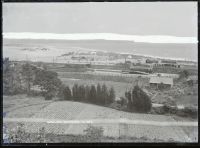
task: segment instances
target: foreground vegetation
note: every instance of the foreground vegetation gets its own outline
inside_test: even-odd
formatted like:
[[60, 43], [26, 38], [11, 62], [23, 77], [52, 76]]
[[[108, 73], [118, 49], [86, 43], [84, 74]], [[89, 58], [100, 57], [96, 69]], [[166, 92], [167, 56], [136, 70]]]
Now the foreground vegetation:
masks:
[[108, 142], [157, 142], [155, 143], [162, 142], [177, 142], [172, 139], [165, 140], [157, 139], [150, 139], [146, 137], [142, 137], [138, 138], [135, 137], [121, 136], [117, 138], [104, 136], [104, 131], [102, 127], [88, 126], [84, 131], [84, 135], [59, 135], [46, 133], [46, 129], [43, 127], [39, 129], [37, 133], [28, 133], [25, 131], [24, 124], [18, 124], [14, 130], [7, 130], [5, 126], [4, 127], [4, 133], [3, 142], [4, 144], [17, 143], [89, 143]]

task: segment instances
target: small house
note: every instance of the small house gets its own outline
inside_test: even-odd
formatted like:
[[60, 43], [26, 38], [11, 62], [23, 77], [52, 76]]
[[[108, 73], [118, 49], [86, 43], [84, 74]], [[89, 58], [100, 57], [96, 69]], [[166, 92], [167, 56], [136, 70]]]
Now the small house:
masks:
[[149, 81], [150, 86], [152, 87], [161, 88], [161, 87], [164, 88], [171, 88], [173, 85], [173, 78], [168, 77], [154, 76], [155, 77], [151, 77]]

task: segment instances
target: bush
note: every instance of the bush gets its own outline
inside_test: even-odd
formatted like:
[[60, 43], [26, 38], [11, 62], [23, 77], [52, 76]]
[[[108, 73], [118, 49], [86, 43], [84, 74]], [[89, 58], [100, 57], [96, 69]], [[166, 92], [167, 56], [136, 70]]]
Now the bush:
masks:
[[179, 79], [188, 78], [189, 74], [190, 73], [186, 70], [182, 70], [184, 71], [179, 72]]
[[112, 103], [109, 105], [109, 107], [117, 110], [121, 110], [122, 107], [120, 103], [116, 101]]
[[88, 128], [83, 131], [86, 133], [85, 138], [90, 141], [86, 141], [89, 142], [95, 142], [93, 141], [97, 142], [100, 142], [103, 136], [103, 129], [104, 128], [100, 127], [89, 126]]
[[4, 143], [44, 143], [46, 142], [45, 138], [46, 140], [46, 134], [45, 129], [44, 127], [39, 129], [38, 133], [36, 133], [36, 136], [31, 135], [31, 134], [26, 132], [25, 129], [24, 124], [20, 123], [16, 126], [16, 129], [10, 130], [5, 131], [4, 134], [6, 134], [6, 139], [3, 139]]
[[132, 91], [132, 92], [130, 91], [125, 93], [126, 98], [127, 96], [128, 102], [128, 106], [127, 106], [130, 111], [135, 112], [146, 113], [150, 111], [152, 106], [151, 100], [149, 96], [140, 88], [139, 87], [137, 84]]
[[121, 105], [122, 106], [128, 105], [126, 104], [128, 103], [126, 98], [122, 97], [119, 98], [121, 99], [116, 101]]
[[161, 107], [153, 107], [151, 111], [151, 114], [157, 114], [161, 115], [165, 114], [165, 112], [163, 108], [163, 106]]
[[179, 116], [186, 117], [197, 118], [198, 116], [198, 109], [192, 106], [187, 106], [189, 107], [186, 107], [183, 109], [178, 110], [177, 115]]
[[52, 99], [54, 96], [55, 95], [51, 92], [48, 92], [44, 93], [45, 100], [52, 100]]
[[164, 104], [163, 107], [162, 107], [165, 114], [167, 113], [172, 114], [176, 114], [178, 110], [178, 108], [177, 107], [173, 107], [167, 104]]
[[42, 92], [34, 90], [31, 90], [28, 95], [29, 96], [33, 97], [38, 96], [42, 96]]

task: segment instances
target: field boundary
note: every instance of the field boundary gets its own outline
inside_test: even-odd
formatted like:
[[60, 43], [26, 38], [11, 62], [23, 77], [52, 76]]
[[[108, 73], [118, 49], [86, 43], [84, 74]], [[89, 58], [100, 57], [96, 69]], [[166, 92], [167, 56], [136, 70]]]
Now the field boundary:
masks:
[[96, 119], [78, 120], [68, 120], [52, 119], [34, 118], [3, 118], [3, 122], [33, 122], [42, 123], [40, 122], [54, 124], [54, 123], [59, 124], [94, 124], [114, 124], [118, 123], [121, 124], [130, 124], [141, 125], [158, 126], [181, 126], [194, 127], [198, 127], [198, 122], [173, 122], [169, 122], [161, 121], [163, 122], [158, 121], [154, 121], [140, 120], [131, 120], [123, 118], [117, 119]]

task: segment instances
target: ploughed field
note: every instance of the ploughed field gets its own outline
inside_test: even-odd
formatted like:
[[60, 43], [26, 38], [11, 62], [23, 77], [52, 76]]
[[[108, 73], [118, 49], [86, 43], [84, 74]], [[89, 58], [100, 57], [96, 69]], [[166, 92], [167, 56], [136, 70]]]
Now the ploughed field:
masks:
[[[171, 122], [176, 122], [173, 118], [169, 116], [157, 115], [144, 114], [130, 113], [119, 111], [112, 109], [95, 105], [83, 103], [67, 101], [46, 101], [41, 98], [29, 98], [22, 94], [21, 97], [17, 96], [7, 97], [9, 96], [4, 96], [3, 106], [4, 108], [4, 113], [7, 112], [3, 120], [4, 124], [8, 129], [15, 128], [17, 123], [20, 122], [24, 123], [27, 132], [34, 133], [38, 132], [38, 128], [45, 127], [46, 133], [51, 133], [59, 135], [80, 135], [84, 134], [84, 130], [90, 125], [102, 127], [104, 131], [104, 136], [115, 137], [127, 136], [128, 137], [138, 137], [136, 138], [146, 137], [150, 139], [158, 139], [168, 141], [173, 140], [177, 142], [186, 142], [195, 141], [187, 135], [193, 135], [198, 133], [193, 133], [198, 130], [197, 127], [187, 128], [187, 133], [182, 127], [178, 126], [162, 126], [158, 123]], [[40, 100], [44, 105], [42, 107], [37, 105]], [[12, 109], [15, 107], [15, 110]], [[28, 112], [31, 110], [31, 113]], [[133, 123], [130, 122], [137, 122]]]

